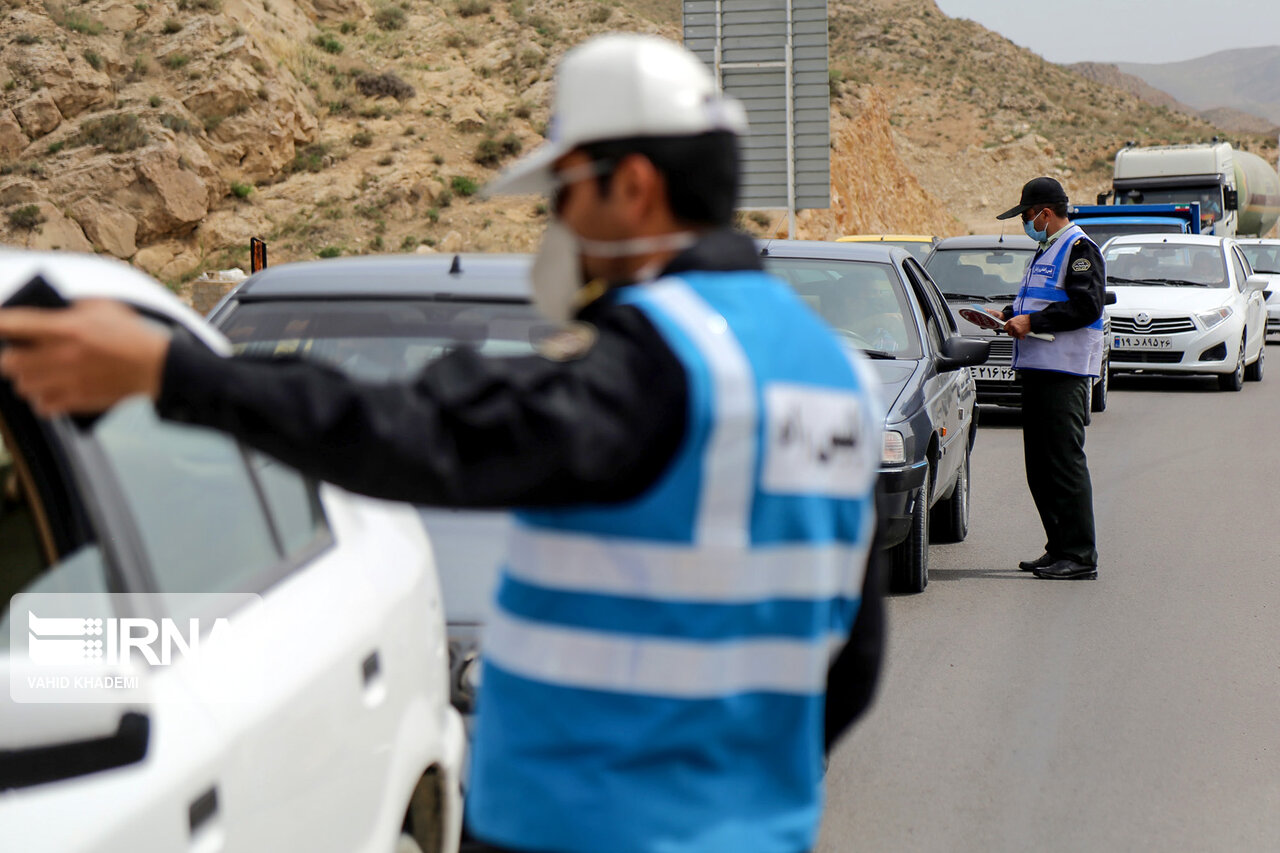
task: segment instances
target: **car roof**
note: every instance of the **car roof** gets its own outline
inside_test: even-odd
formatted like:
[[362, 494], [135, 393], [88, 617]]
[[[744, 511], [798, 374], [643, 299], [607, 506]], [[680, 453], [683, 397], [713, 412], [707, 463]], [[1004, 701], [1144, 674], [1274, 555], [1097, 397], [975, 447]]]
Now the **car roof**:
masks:
[[762, 257], [778, 257], [825, 260], [846, 260], [883, 263], [900, 262], [912, 256], [903, 248], [872, 242], [838, 242], [772, 239], [756, 241]]
[[1222, 246], [1228, 239], [1234, 242], [1233, 238], [1223, 236], [1192, 234], [1169, 233], [1160, 234], [1117, 235], [1108, 241], [1107, 246], [1127, 244], [1152, 245], [1166, 244], [1189, 245], [1201, 245]]
[[837, 238], [836, 242], [883, 242], [887, 241], [908, 242], [919, 242], [930, 243], [935, 242], [938, 238], [931, 235], [905, 235], [881, 234], [879, 235], [848, 235]]
[[530, 297], [529, 275], [533, 260], [532, 255], [464, 253], [460, 254], [379, 255], [296, 262], [269, 267], [249, 277], [233, 291], [234, 297], [243, 301], [301, 298], [379, 298], [412, 297], [450, 298], [469, 297], [492, 300], [527, 301]]
[[1236, 237], [1237, 243], [1244, 245], [1257, 245], [1280, 246], [1280, 239], [1272, 238], [1244, 238]]
[[983, 235], [969, 235], [944, 238], [935, 245], [934, 251], [962, 249], [997, 249], [1001, 248], [1025, 250], [1034, 250], [1038, 243], [1024, 234], [985, 234]]
[[218, 353], [230, 352], [226, 339], [171, 291], [137, 268], [117, 259], [98, 255], [61, 251], [34, 251], [0, 248], [0, 302], [4, 301], [39, 273], [67, 300], [90, 298], [107, 298], [119, 300], [151, 314], [163, 317], [181, 325]]

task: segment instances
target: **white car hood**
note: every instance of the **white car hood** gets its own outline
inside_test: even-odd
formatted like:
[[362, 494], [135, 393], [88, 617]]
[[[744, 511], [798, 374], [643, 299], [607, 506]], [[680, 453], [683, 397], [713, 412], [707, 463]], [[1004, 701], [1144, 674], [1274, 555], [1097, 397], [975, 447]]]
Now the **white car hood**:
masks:
[[1167, 316], [1188, 315], [1207, 311], [1232, 303], [1232, 290], [1228, 288], [1169, 287], [1161, 286], [1128, 286], [1114, 285], [1107, 288], [1117, 296], [1116, 303], [1107, 307], [1107, 312], [1113, 314], [1130, 315], [1140, 311], [1149, 313], [1155, 316]]
[[69, 300], [88, 298], [112, 298], [174, 321], [189, 331], [221, 356], [231, 354], [227, 339], [166, 288], [144, 273], [121, 261], [96, 255], [67, 252], [42, 252], [15, 250], [0, 250], [0, 304], [39, 273], [62, 295]]

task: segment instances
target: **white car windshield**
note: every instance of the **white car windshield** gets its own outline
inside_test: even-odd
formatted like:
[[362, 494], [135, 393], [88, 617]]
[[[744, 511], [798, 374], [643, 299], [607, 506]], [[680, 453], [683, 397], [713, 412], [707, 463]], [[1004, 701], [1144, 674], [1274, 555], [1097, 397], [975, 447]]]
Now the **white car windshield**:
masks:
[[1108, 282], [1117, 285], [1170, 286], [1224, 288], [1228, 287], [1227, 270], [1221, 247], [1216, 245], [1200, 245], [1169, 243], [1114, 244], [1108, 247], [1104, 257]]

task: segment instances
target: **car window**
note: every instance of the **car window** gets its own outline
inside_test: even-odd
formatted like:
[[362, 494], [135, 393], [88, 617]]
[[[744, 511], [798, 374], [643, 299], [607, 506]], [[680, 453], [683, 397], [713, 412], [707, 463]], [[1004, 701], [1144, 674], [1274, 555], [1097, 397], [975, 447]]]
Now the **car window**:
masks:
[[285, 300], [239, 304], [220, 325], [237, 353], [267, 357], [302, 356], [326, 362], [352, 376], [369, 381], [384, 381], [413, 376], [431, 361], [460, 346], [472, 346], [488, 356], [516, 356], [533, 354], [536, 344], [556, 330], [527, 303], [506, 303], [462, 300]]
[[1280, 245], [1272, 246], [1261, 244], [1251, 244], [1240, 247], [1252, 270], [1258, 273], [1275, 274], [1280, 274]]
[[942, 325], [944, 337], [948, 337], [958, 332], [958, 328], [950, 309], [935, 283], [924, 268], [911, 261], [907, 261], [907, 268], [912, 276], [919, 281]]
[[908, 264], [906, 270], [921, 310], [922, 315], [925, 321], [926, 332], [932, 343], [932, 348], [935, 353], [940, 350], [945, 339], [948, 335], [945, 329], [945, 322], [941, 320], [939, 311], [920, 276]]
[[23, 455], [4, 418], [0, 415], [0, 650], [8, 649], [10, 640], [9, 613], [11, 598], [19, 592], [107, 593], [106, 569], [99, 548], [93, 544], [85, 544], [59, 557], [54, 542], [49, 508], [43, 505], [40, 492], [36, 489], [32, 467]]
[[96, 424], [93, 434], [102, 448], [135, 523], [159, 592], [257, 592], [255, 580], [281, 557], [258, 493], [238, 444], [216, 431], [160, 421], [149, 402], [139, 398], [118, 404]]
[[51, 546], [42, 534], [38, 516], [40, 509], [37, 496], [33, 493], [29, 471], [19, 456], [6, 428], [0, 423], [0, 610], [7, 608], [11, 596], [20, 591], [46, 568], [50, 561]]
[[1231, 258], [1236, 280], [1237, 288], [1242, 291], [1244, 290], [1247, 278], [1252, 272], [1247, 263], [1242, 256], [1238, 248], [1233, 248], [1231, 254]]
[[784, 280], [846, 341], [863, 350], [885, 353], [898, 357], [920, 358], [922, 354], [921, 345], [907, 295], [893, 267], [886, 263], [837, 259], [801, 259], [772, 256], [765, 259], [765, 268]]
[[995, 297], [1010, 298], [1018, 292], [1027, 264], [1034, 255], [1034, 249], [1006, 248], [973, 248], [969, 249], [941, 249], [934, 252], [928, 261], [926, 269], [944, 293], [961, 295], [967, 298], [978, 297], [991, 298]]
[[250, 451], [248, 455], [254, 476], [261, 488], [263, 497], [273, 521], [285, 555], [295, 555], [315, 541], [317, 536], [328, 528], [319, 500], [316, 484], [306, 479], [294, 469], [265, 454]]

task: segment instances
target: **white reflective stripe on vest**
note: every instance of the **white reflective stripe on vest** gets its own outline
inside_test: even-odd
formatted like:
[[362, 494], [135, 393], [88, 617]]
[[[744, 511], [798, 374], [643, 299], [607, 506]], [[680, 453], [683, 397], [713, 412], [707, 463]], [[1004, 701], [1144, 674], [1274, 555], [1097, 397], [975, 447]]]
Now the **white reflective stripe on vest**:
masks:
[[816, 600], [860, 597], [869, 545], [815, 545], [800, 543], [747, 550], [736, 548], [693, 550], [686, 544], [668, 544], [612, 538], [606, 542], [591, 536], [517, 526], [510, 539], [508, 574], [515, 579], [552, 589], [662, 601], [745, 603], [777, 599]]
[[754, 491], [754, 470], [742, 460], [755, 458], [758, 416], [754, 375], [747, 357], [725, 319], [685, 283], [676, 278], [647, 285], [649, 295], [692, 340], [705, 359], [712, 379], [712, 402], [715, 416], [704, 462], [701, 500], [696, 529], [696, 545], [748, 547], [747, 534], [751, 502]]
[[[844, 639], [833, 633], [826, 641], [805, 639], [737, 639], [730, 641], [686, 641], [615, 634], [555, 626], [521, 619], [499, 609], [486, 629], [485, 658], [516, 676], [561, 686], [658, 697], [689, 699], [721, 699], [729, 695], [755, 692], [812, 695], [824, 692], [830, 656], [840, 649]], [[827, 654], [815, 654], [815, 642], [825, 646]]]

